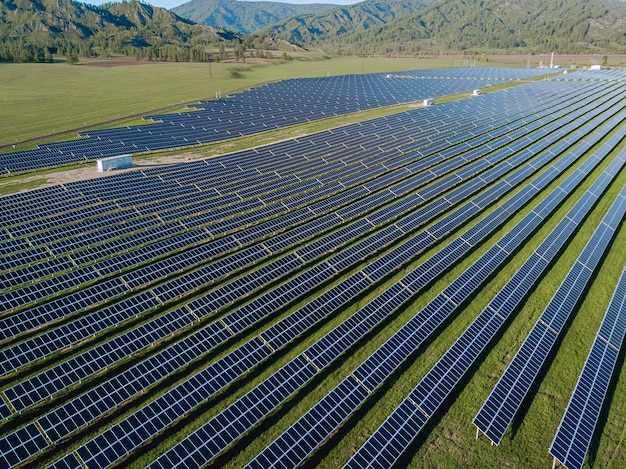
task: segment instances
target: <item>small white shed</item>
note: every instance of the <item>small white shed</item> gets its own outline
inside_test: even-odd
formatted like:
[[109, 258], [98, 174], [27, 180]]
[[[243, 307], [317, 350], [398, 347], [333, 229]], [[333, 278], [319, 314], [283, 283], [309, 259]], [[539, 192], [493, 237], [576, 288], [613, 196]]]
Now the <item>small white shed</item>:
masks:
[[97, 160], [97, 171], [102, 172], [114, 170], [119, 169], [124, 169], [129, 168], [133, 166], [131, 154], [126, 154], [117, 156], [104, 158]]

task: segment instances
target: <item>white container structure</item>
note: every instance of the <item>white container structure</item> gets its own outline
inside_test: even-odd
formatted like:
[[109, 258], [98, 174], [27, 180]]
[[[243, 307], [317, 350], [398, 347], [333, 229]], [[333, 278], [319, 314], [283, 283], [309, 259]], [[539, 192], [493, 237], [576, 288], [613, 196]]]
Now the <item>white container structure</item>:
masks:
[[102, 172], [120, 169], [124, 169], [129, 168], [133, 166], [131, 153], [123, 155], [105, 158], [99, 159], [97, 161], [97, 171]]

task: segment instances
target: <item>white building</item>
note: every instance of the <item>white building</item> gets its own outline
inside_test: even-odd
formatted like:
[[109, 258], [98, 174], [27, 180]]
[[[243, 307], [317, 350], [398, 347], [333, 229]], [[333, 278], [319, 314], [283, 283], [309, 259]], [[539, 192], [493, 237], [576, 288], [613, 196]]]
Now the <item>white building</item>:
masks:
[[119, 169], [124, 169], [129, 168], [133, 166], [131, 154], [123, 155], [105, 158], [99, 159], [97, 161], [97, 171], [102, 172], [114, 170]]

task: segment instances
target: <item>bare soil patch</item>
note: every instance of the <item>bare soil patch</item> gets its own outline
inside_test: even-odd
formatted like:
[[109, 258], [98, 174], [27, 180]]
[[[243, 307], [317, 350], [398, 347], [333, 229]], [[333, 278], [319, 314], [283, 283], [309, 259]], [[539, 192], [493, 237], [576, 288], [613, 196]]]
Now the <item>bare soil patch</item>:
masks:
[[[133, 167], [127, 169], [104, 172], [97, 172], [95, 159], [92, 163], [85, 163], [82, 167], [74, 169], [65, 169], [61, 168], [57, 171], [43, 175], [39, 174], [35, 174], [21, 178], [20, 182], [25, 183], [46, 180], [35, 188], [25, 188], [17, 192], [25, 192], [49, 186], [79, 181], [108, 177], [127, 172], [145, 170], [157, 167], [170, 165], [179, 163], [195, 161], [208, 158], [207, 156], [190, 151], [178, 154], [173, 154], [161, 156], [154, 156], [139, 158], [134, 161]], [[16, 181], [9, 181], [3, 182], [0, 178], [0, 187], [5, 187], [15, 185]]]

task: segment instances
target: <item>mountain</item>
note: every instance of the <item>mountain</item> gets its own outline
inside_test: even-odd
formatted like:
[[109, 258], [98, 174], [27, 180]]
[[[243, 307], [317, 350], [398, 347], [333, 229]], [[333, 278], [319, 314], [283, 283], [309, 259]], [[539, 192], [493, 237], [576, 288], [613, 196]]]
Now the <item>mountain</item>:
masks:
[[[416, 14], [406, 16], [380, 33], [402, 43], [413, 43], [427, 39], [433, 50], [441, 50], [490, 52], [503, 50], [530, 53], [544, 53], [548, 51], [557, 51], [563, 53], [582, 53], [604, 51], [626, 51], [626, 10], [624, 2], [612, 0], [517, 0], [513, 2], [506, 0], [443, 0]], [[374, 41], [377, 37], [373, 31], [367, 39]]]
[[617, 0], [442, 0], [367, 0], [350, 6], [310, 5], [291, 5], [272, 2], [240, 2], [233, 0], [195, 0], [178, 8], [204, 4], [213, 14], [228, 17], [232, 29], [254, 28], [272, 18], [304, 11], [251, 34], [239, 36], [213, 26], [197, 24], [172, 12], [136, 1], [106, 4], [99, 7], [67, 0], [1, 0], [0, 5], [0, 62], [33, 62], [50, 61], [55, 52], [69, 57], [103, 55], [121, 53], [151, 60], [208, 61], [207, 49], [227, 41], [241, 54], [246, 49], [274, 48], [284, 42], [306, 48], [316, 47], [330, 53], [353, 54], [405, 55], [449, 53], [479, 54], [488, 53], [593, 53], [626, 52], [626, 4]]
[[380, 31], [410, 15], [420, 11], [438, 0], [420, 0], [390, 1], [384, 2], [369, 0], [351, 6], [337, 7], [319, 14], [298, 16], [284, 20], [263, 30], [259, 33], [286, 40], [301, 46], [313, 45], [332, 44], [338, 41], [345, 45], [351, 42], [357, 47], [362, 37], [368, 31], [372, 30]]
[[51, 60], [51, 55], [55, 53], [91, 56], [96, 54], [125, 53], [140, 57], [165, 58], [176, 60], [206, 60], [203, 46], [232, 38], [232, 34], [211, 27], [198, 25], [164, 9], [135, 1], [109, 4], [98, 7], [66, 0], [3, 0], [0, 4], [0, 61], [42, 61]]
[[299, 16], [282, 21], [258, 33], [292, 42], [304, 47], [320, 47], [329, 52], [352, 53], [398, 53], [405, 54], [449, 52], [506, 52], [527, 53], [553, 51], [564, 53], [613, 52], [626, 51], [626, 8], [623, 1], [611, 0], [470, 0], [449, 0], [431, 1], [426, 5], [420, 1], [379, 2], [368, 0], [350, 7], [337, 8], [320, 14]]
[[263, 1], [246, 2], [235, 0], [193, 0], [170, 10], [178, 15], [200, 24], [209, 25], [241, 33], [251, 33], [285, 19], [296, 16], [315, 14], [332, 8], [336, 5], [328, 4], [293, 4]]

